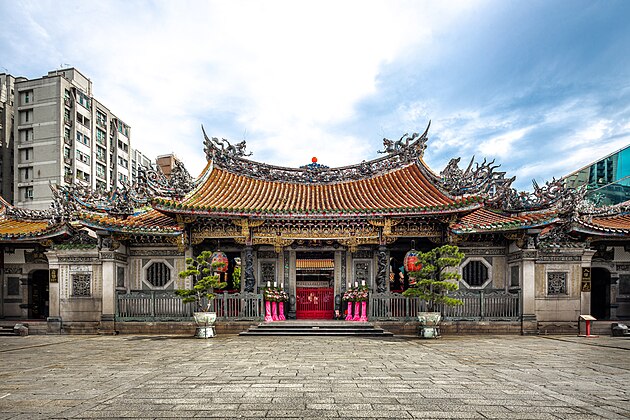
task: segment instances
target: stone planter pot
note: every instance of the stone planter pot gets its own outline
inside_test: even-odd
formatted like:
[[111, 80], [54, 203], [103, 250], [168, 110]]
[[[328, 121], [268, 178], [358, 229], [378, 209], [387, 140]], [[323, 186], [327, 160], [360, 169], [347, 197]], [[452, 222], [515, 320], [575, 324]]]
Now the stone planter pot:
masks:
[[195, 335], [196, 338], [210, 338], [216, 335], [215, 331], [214, 326], [217, 316], [216, 312], [194, 312], [193, 315], [195, 321], [197, 325]]
[[418, 312], [419, 330], [419, 334], [421, 338], [436, 338], [440, 337], [440, 330], [439, 325], [442, 317], [440, 312]]

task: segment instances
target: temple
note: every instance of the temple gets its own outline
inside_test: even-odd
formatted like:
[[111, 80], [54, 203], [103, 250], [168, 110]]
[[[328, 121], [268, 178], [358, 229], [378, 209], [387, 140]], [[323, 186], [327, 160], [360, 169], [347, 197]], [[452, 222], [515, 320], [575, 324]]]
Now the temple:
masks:
[[404, 255], [411, 249], [426, 250], [444, 244], [457, 244], [466, 256], [458, 270], [462, 275], [458, 293], [466, 305], [445, 312], [447, 320], [475, 323], [490, 321], [519, 333], [574, 330], [581, 313], [612, 320], [630, 318], [630, 217], [628, 204], [597, 207], [585, 198], [585, 192], [555, 179], [529, 193], [514, 190], [511, 179], [492, 162], [471, 163], [463, 170], [455, 158], [437, 175], [422, 161], [428, 138], [428, 129], [394, 141], [385, 138], [380, 158], [341, 168], [329, 168], [314, 161], [298, 169], [274, 166], [250, 160], [244, 142], [235, 144], [203, 134], [207, 166], [196, 180], [179, 163], [168, 177], [158, 171], [144, 170], [135, 185], [105, 193], [79, 185], [52, 186], [54, 201], [49, 210], [25, 210], [0, 202], [0, 245], [2, 252], [0, 319], [43, 320], [49, 333], [133, 331], [132, 325], [190, 320], [190, 312], [173, 294], [174, 289], [192, 286], [177, 274], [185, 268], [185, 259], [206, 250], [223, 252], [229, 264], [221, 275], [228, 285], [215, 302], [220, 321], [260, 320], [261, 290], [268, 285], [279, 285], [289, 293], [288, 319], [331, 319], [344, 311], [341, 298], [347, 288], [360, 283], [370, 287], [369, 319], [383, 323], [404, 323], [414, 318], [414, 309], [399, 293], [409, 287], [410, 278], [403, 266]]

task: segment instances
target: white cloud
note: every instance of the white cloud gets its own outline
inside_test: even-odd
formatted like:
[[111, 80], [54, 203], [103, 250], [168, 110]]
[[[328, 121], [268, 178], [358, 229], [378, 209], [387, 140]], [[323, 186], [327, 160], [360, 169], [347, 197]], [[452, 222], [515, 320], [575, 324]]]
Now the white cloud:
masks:
[[503, 158], [507, 158], [514, 153], [514, 145], [526, 135], [531, 129], [531, 127], [515, 129], [490, 138], [480, 143], [477, 147], [477, 151], [483, 156], [489, 156]]
[[[328, 2], [254, 1], [212, 2], [183, 2], [133, 3], [67, 3], [65, 7], [54, 3], [27, 3], [29, 14], [49, 35], [62, 52], [62, 60], [76, 66], [93, 80], [95, 95], [132, 126], [132, 140], [135, 146], [150, 156], [175, 151], [195, 173], [204, 166], [199, 125], [205, 123], [208, 134], [236, 140], [246, 131], [250, 150], [268, 155], [271, 162], [282, 164], [295, 164], [311, 157], [295, 155], [315, 149], [336, 164], [355, 163], [356, 153], [333, 153], [344, 140], [362, 159], [369, 155], [361, 141], [336, 133], [335, 126], [354, 119], [357, 102], [377, 92], [376, 79], [382, 65], [413, 51], [411, 47], [430, 42], [434, 29], [443, 30], [448, 23], [474, 5], [469, 2], [441, 4], [395, 3], [379, 1]], [[64, 13], [48, 18], [59, 7], [64, 7]]]

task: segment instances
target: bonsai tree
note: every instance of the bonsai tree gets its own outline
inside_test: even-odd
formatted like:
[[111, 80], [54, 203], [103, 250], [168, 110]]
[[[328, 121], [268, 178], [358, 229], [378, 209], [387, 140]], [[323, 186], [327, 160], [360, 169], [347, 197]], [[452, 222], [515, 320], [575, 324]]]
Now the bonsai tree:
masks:
[[407, 297], [418, 297], [426, 301], [428, 305], [429, 311], [435, 311], [439, 304], [450, 306], [454, 306], [464, 304], [461, 300], [446, 296], [446, 292], [458, 290], [458, 283], [453, 280], [460, 280], [461, 276], [456, 272], [451, 271], [447, 269], [459, 266], [463, 259], [464, 255], [457, 246], [449, 245], [445, 245], [426, 252], [422, 252], [418, 254], [418, 264], [422, 268], [418, 271], [409, 273], [409, 276], [416, 278], [416, 284], [402, 293]]
[[213, 288], [224, 288], [227, 283], [219, 281], [219, 275], [214, 274], [212, 269], [224, 265], [224, 263], [219, 263], [211, 264], [212, 252], [208, 251], [204, 251], [195, 258], [186, 258], [187, 269], [180, 272], [178, 277], [183, 278], [191, 277], [193, 285], [192, 289], [179, 289], [175, 291], [175, 294], [181, 297], [184, 303], [190, 303], [194, 302], [198, 312], [208, 312], [210, 309], [211, 301], [216, 296], [213, 292]]

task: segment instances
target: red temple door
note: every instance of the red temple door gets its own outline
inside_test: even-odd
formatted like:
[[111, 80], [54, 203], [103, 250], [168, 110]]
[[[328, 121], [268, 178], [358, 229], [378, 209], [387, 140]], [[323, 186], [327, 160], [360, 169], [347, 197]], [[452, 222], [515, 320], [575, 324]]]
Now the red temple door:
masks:
[[298, 287], [296, 290], [296, 319], [332, 319], [334, 315], [334, 293], [333, 288], [306, 288]]

